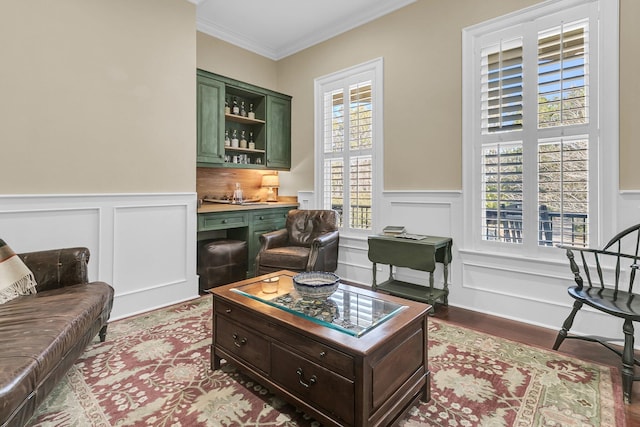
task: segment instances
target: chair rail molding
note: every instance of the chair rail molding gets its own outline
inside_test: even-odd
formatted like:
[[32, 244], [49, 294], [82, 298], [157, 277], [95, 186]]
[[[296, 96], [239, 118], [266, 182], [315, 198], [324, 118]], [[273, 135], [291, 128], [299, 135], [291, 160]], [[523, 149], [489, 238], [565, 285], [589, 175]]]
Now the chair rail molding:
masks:
[[89, 279], [107, 282], [115, 288], [114, 305], [111, 316], [113, 320], [198, 297], [196, 263], [197, 193], [152, 193], [148, 194], [76, 194], [44, 195], [0, 195], [0, 223], [1, 237], [18, 253], [47, 249], [82, 246], [90, 249]]

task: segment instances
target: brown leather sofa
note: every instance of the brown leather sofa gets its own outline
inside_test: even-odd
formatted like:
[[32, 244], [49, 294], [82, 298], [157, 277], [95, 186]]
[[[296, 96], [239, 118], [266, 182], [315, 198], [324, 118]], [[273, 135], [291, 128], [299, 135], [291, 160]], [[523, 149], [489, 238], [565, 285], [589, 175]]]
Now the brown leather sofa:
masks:
[[37, 293], [19, 297], [0, 305], [0, 426], [24, 426], [34, 412], [82, 353], [98, 333], [101, 341], [105, 340], [108, 319], [112, 308], [114, 291], [111, 286], [103, 282], [88, 283], [89, 250], [85, 248], [67, 248], [19, 254], [20, 257], [34, 274], [37, 284]]
[[260, 238], [261, 245], [256, 260], [256, 268], [258, 276], [280, 270], [288, 270], [296, 272], [309, 271], [322, 271], [333, 272], [337, 269], [339, 241], [338, 220], [338, 213], [333, 210], [300, 210], [296, 209], [289, 211], [284, 229], [262, 234]]

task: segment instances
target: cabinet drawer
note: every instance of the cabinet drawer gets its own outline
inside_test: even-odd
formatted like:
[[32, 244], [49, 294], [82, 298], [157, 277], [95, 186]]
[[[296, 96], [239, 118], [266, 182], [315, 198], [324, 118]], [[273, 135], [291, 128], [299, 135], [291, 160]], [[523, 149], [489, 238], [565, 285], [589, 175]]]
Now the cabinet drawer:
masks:
[[354, 421], [355, 404], [354, 395], [355, 391], [354, 382], [343, 377], [301, 356], [273, 343], [271, 347], [271, 374], [273, 379], [285, 388], [313, 406], [320, 408], [343, 422], [340, 424], [353, 425]]
[[280, 227], [284, 227], [287, 215], [289, 209], [280, 209], [276, 210], [268, 209], [264, 209], [263, 211], [257, 212], [252, 213], [251, 221], [254, 226], [260, 227], [260, 224], [264, 224], [269, 223]]
[[216, 213], [198, 214], [198, 231], [219, 230], [233, 228], [244, 227], [248, 226], [248, 214], [245, 212], [226, 212], [222, 213]]
[[259, 335], [241, 326], [222, 315], [218, 315], [216, 318], [214, 337], [216, 345], [222, 348], [244, 360], [250, 365], [255, 367], [265, 372], [268, 372], [269, 366], [269, 342]]

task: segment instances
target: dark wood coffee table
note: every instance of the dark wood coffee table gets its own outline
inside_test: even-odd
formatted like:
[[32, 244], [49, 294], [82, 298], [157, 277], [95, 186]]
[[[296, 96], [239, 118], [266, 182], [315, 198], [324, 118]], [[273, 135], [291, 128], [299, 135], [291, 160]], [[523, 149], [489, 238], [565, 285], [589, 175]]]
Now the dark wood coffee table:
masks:
[[[325, 425], [342, 426], [390, 426], [401, 418], [420, 397], [424, 401], [430, 400], [429, 373], [427, 365], [427, 314], [431, 307], [427, 304], [408, 300], [341, 283], [338, 290], [326, 301], [302, 300], [293, 289], [292, 278], [294, 272], [281, 271], [213, 289], [213, 339], [211, 347], [211, 369], [220, 369], [221, 358], [232, 363], [289, 402], [304, 410]], [[262, 292], [262, 279], [280, 276], [277, 293]]]

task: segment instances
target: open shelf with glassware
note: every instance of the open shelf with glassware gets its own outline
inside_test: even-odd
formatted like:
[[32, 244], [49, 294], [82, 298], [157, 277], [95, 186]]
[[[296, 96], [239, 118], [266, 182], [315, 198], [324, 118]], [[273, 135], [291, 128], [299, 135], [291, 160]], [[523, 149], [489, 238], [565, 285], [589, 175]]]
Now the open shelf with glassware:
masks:
[[290, 166], [291, 139], [290, 134], [290, 109], [291, 97], [252, 85], [203, 71], [198, 69], [198, 166], [261, 169], [275, 169], [288, 170]]

